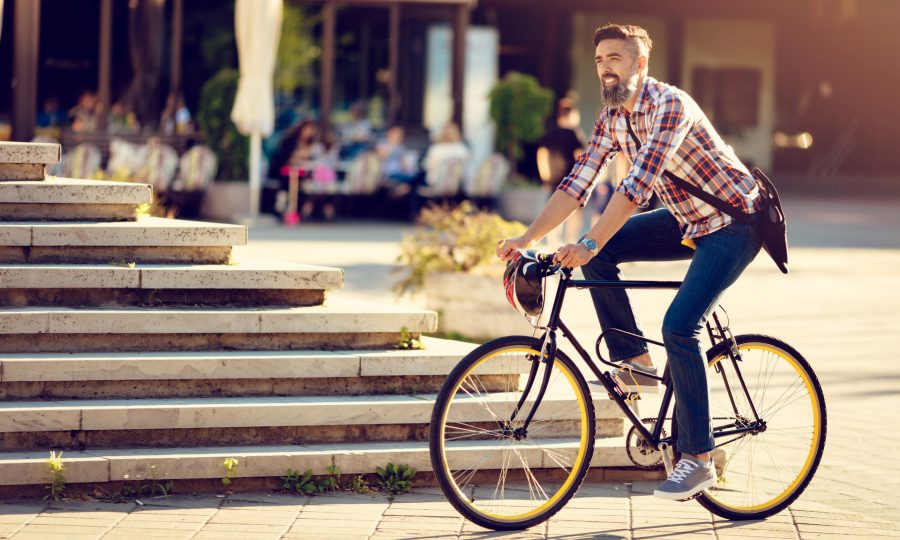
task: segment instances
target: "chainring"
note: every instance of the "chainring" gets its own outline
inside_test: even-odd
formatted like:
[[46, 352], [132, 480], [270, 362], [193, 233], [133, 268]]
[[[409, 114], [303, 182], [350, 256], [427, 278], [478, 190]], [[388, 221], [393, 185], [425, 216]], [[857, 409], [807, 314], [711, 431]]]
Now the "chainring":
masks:
[[[642, 469], [651, 470], [659, 469], [662, 465], [662, 453], [652, 445], [646, 442], [635, 426], [631, 426], [627, 434], [625, 443], [627, 455], [634, 465]], [[644, 418], [640, 421], [651, 429], [656, 424], [657, 418]], [[661, 433], [661, 437], [667, 436], [664, 428]]]

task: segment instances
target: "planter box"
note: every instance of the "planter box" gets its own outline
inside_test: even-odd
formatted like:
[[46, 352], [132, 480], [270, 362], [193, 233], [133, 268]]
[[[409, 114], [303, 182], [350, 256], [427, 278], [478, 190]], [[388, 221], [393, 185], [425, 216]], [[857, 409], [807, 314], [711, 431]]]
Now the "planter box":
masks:
[[238, 223], [249, 214], [249, 204], [250, 192], [248, 183], [239, 181], [217, 181], [210, 185], [206, 190], [200, 210], [201, 218], [217, 221], [224, 221], [234, 223]]
[[514, 310], [506, 300], [500, 275], [489, 275], [447, 272], [426, 274], [424, 289], [426, 300], [426, 308], [439, 312], [438, 323], [440, 332], [457, 332], [467, 337], [480, 340], [485, 340], [508, 335], [532, 335], [533, 329], [523, 316]]
[[548, 199], [548, 195], [542, 190], [540, 186], [506, 187], [500, 194], [498, 204], [500, 213], [505, 219], [519, 221], [526, 224], [530, 224], [538, 215], [545, 205]]

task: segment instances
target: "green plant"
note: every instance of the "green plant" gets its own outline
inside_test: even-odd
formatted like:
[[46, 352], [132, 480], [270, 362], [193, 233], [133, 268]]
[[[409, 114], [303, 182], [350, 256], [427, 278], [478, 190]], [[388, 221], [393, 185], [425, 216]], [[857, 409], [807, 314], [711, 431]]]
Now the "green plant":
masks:
[[385, 468], [377, 467], [376, 472], [379, 481], [377, 481], [379, 488], [386, 492], [391, 496], [409, 492], [412, 487], [412, 479], [416, 473], [416, 469], [403, 464], [395, 466], [389, 462]]
[[203, 85], [197, 119], [206, 141], [213, 149], [217, 155], [219, 164], [217, 177], [223, 179], [244, 179], [248, 177], [247, 163], [249, 152], [248, 138], [240, 134], [230, 119], [230, 112], [235, 100], [239, 77], [238, 71], [230, 68], [223, 68]]
[[535, 141], [543, 135], [545, 130], [544, 121], [551, 112], [553, 101], [553, 94], [551, 90], [542, 88], [534, 77], [516, 72], [510, 72], [494, 86], [489, 95], [489, 113], [496, 126], [496, 140], [498, 149], [506, 154], [510, 164], [515, 164], [522, 154], [521, 143]]
[[370, 488], [369, 484], [365, 478], [361, 475], [356, 475], [351, 481], [348, 486], [349, 490], [359, 494], [367, 494], [370, 492]]
[[426, 273], [443, 271], [456, 272], [468, 272], [485, 271], [500, 264], [495, 255], [497, 240], [521, 235], [526, 229], [521, 223], [507, 221], [493, 213], [480, 211], [468, 200], [455, 207], [435, 206], [424, 209], [419, 216], [419, 226], [402, 240], [397, 262], [405, 265], [408, 275], [394, 286], [394, 290], [399, 295], [421, 289]]
[[341, 489], [340, 479], [341, 477], [341, 472], [339, 467], [333, 465], [326, 468], [328, 475], [324, 477], [318, 485], [322, 488], [321, 491], [337, 491]]
[[311, 495], [323, 491], [323, 489], [312, 477], [312, 470], [307, 470], [302, 473], [289, 469], [285, 476], [280, 477], [283, 481], [282, 488], [288, 491]]
[[142, 481], [138, 483], [137, 495], [140, 496], [147, 492], [149, 497], [155, 497], [158, 490], [162, 497], [169, 496], [174, 487], [174, 483], [171, 479], [164, 483], [160, 483], [158, 478], [156, 465], [150, 465], [148, 469], [149, 471], [147, 485]]
[[275, 90], [291, 95], [299, 88], [310, 87], [314, 86], [316, 82], [313, 66], [322, 52], [315, 39], [314, 32], [316, 26], [322, 19], [321, 15], [307, 13], [302, 6], [292, 3], [285, 3], [283, 9], [282, 27], [279, 42], [273, 85]]
[[409, 332], [408, 327], [405, 326], [401, 328], [400, 337], [397, 346], [398, 349], [405, 350], [424, 350], [424, 346], [419, 338], [413, 338]]
[[50, 484], [44, 487], [50, 492], [43, 499], [48, 500], [59, 501], [63, 499], [66, 486], [66, 482], [64, 474], [65, 467], [62, 458], [63, 451], [58, 452], [50, 451], [50, 457], [46, 460], [50, 473]]
[[228, 457], [224, 460], [223, 465], [225, 469], [225, 475], [222, 479], [222, 483], [227, 486], [231, 484], [232, 480], [235, 476], [237, 467], [239, 465], [239, 461], [237, 459]]

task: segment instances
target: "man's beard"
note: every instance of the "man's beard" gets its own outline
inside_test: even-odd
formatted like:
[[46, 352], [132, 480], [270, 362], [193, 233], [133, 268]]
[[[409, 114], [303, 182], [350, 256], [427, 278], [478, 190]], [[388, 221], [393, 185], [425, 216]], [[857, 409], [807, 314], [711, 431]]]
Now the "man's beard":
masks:
[[625, 104], [634, 94], [637, 90], [637, 66], [633, 64], [631, 75], [625, 80], [620, 79], [617, 84], [611, 87], [605, 86], [601, 80], [602, 97], [603, 103], [606, 107], [613, 108], [618, 108]]

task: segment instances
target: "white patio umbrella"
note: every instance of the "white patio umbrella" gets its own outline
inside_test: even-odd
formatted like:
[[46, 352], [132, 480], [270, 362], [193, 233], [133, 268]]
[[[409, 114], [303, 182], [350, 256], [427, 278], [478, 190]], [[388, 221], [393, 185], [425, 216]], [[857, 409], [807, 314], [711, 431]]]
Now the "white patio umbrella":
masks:
[[272, 134], [274, 119], [273, 75], [282, 22], [283, 0], [237, 0], [235, 11], [235, 32], [239, 56], [240, 80], [231, 118], [241, 133], [250, 136], [250, 161], [249, 165], [250, 185], [250, 218], [256, 218], [259, 210], [260, 172], [262, 137]]

